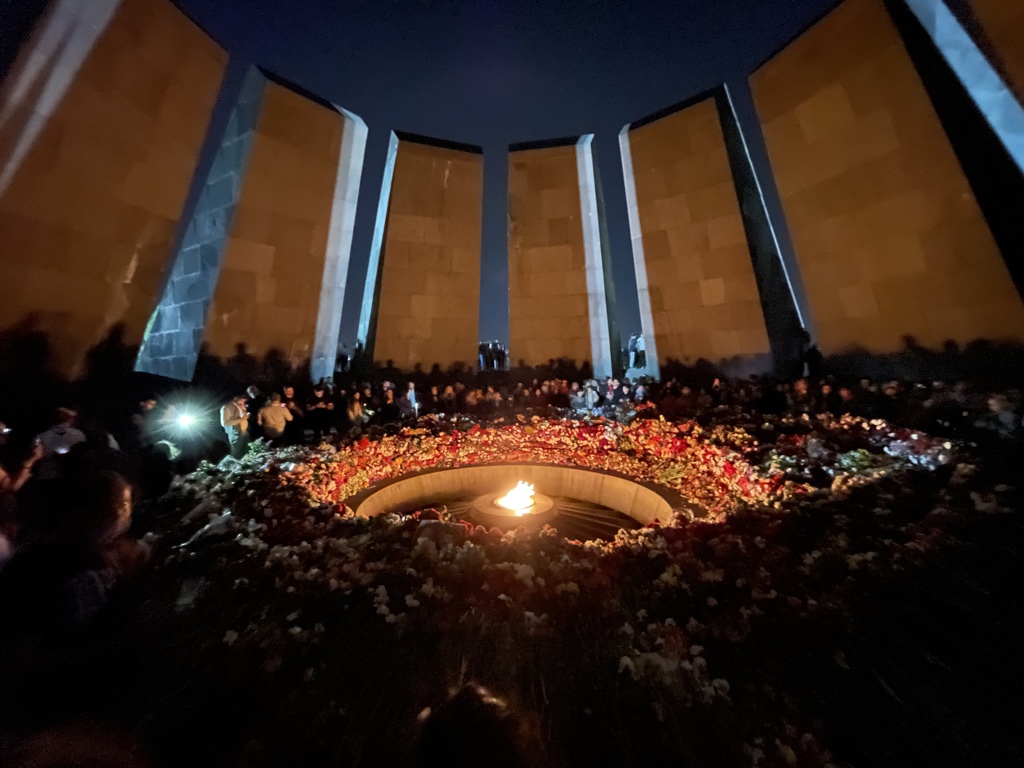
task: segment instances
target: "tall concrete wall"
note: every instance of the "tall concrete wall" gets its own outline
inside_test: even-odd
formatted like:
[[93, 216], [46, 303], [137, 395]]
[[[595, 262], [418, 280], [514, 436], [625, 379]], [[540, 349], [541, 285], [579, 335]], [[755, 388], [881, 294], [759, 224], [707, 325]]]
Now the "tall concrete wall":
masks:
[[976, 201], [912, 63], [881, 0], [848, 0], [754, 73], [751, 86], [822, 350], [833, 354], [857, 347], [877, 354], [900, 350], [907, 335], [926, 347], [937, 348], [949, 339], [962, 344], [977, 339], [1024, 339], [1024, 309]]
[[266, 83], [265, 77], [255, 67], [249, 67], [236, 93], [226, 83], [220, 99], [233, 101], [221, 136], [207, 138], [217, 143], [214, 157], [202, 180], [201, 191], [192, 211], [186, 213], [187, 219], [179, 225], [179, 244], [159, 302], [150, 319], [135, 364], [135, 370], [188, 381], [192, 378], [203, 342], [207, 316], [218, 282], [223, 251], [241, 189], [246, 166], [255, 133]]
[[649, 357], [654, 364], [682, 363], [690, 366], [702, 359], [737, 370], [768, 370], [772, 367], [769, 341], [715, 97], [710, 95], [694, 104], [627, 130], [620, 137], [626, 172], [627, 200], [635, 209], [630, 218], [634, 262], [639, 290], [647, 292], [647, 301], [641, 301], [641, 320]]
[[605, 287], [607, 250], [601, 242], [603, 229], [598, 198], [600, 185], [596, 177], [590, 135], [555, 146], [514, 145], [510, 150], [508, 207], [509, 243], [510, 355], [515, 364], [521, 360], [530, 365], [541, 365], [560, 359], [590, 363], [597, 375], [610, 375], [613, 368], [613, 348], [609, 318], [612, 312]]
[[167, 0], [82, 0], [55, 4], [18, 58], [0, 93], [0, 277], [4, 298], [0, 305], [0, 328], [31, 324], [50, 336], [60, 370], [76, 373], [87, 351], [120, 323], [127, 343], [139, 342], [158, 297], [171, 254], [175, 233], [228, 57]]
[[985, 37], [986, 49], [994, 58], [996, 66], [1020, 100], [1024, 103], [1024, 31], [1024, 3], [1013, 0], [967, 0], [967, 5]]
[[[295, 367], [312, 358], [317, 374], [333, 375], [341, 310], [339, 290], [344, 290], [365, 128], [358, 119], [272, 80], [266, 80], [245, 172], [221, 261], [219, 277], [207, 317], [203, 341], [212, 355], [228, 359], [241, 350], [258, 357], [273, 352]], [[319, 347], [321, 360], [315, 360], [314, 351]]]
[[377, 216], [387, 216], [380, 231], [378, 261], [370, 260], [361, 325], [362, 339], [376, 362], [410, 370], [418, 366], [428, 369], [436, 363], [443, 369], [458, 363], [471, 367], [476, 361], [478, 344], [483, 184], [483, 156], [479, 148], [401, 134], [396, 137], [391, 179], [381, 194], [389, 196]]

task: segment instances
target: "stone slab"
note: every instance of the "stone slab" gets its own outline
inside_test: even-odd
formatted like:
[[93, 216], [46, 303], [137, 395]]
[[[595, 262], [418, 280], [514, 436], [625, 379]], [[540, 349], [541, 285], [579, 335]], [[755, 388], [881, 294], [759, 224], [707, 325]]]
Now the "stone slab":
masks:
[[[225, 68], [227, 55], [167, 0], [89, 1], [56, 4], [26, 46], [0, 91], [0, 247], [19, 253], [18, 262], [0, 262], [0, 280], [7, 298], [0, 306], [0, 328], [28, 319], [50, 337], [60, 371], [76, 374], [88, 350], [115, 328], [126, 344], [139, 343], [159, 297], [171, 259], [175, 231]], [[57, 304], [65, 280], [79, 288]], [[55, 34], [68, 46], [52, 45]], [[4, 233], [20, 233], [15, 242]]]
[[939, 348], [948, 340], [962, 345], [977, 339], [1016, 340], [1024, 339], [1024, 308], [988, 227], [907, 52], [881, 0], [847, 0], [752, 75], [751, 86], [812, 312], [819, 345], [826, 354], [861, 349], [875, 354], [903, 350], [907, 337], [928, 348]]

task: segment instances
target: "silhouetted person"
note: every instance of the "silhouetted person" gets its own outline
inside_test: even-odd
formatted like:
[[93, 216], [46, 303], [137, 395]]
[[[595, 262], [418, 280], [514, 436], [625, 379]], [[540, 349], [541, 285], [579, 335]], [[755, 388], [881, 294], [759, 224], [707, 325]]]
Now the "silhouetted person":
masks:
[[386, 424], [396, 422], [400, 419], [401, 415], [399, 406], [394, 396], [394, 389], [389, 387], [385, 389], [383, 399], [377, 414], [378, 423]]
[[43, 450], [43, 455], [36, 472], [36, 476], [41, 480], [51, 480], [59, 478], [63, 471], [63, 458], [75, 444], [86, 442], [86, 434], [75, 426], [78, 414], [72, 409], [62, 407], [58, 409], [56, 423], [49, 429], [40, 434], [36, 439]]
[[304, 432], [305, 411], [299, 404], [294, 387], [290, 386], [286, 386], [283, 390], [282, 397], [282, 402], [291, 414], [292, 418], [286, 425], [284, 440], [287, 444], [296, 444], [302, 440]]
[[478, 684], [468, 684], [459, 690], [444, 704], [435, 711], [425, 710], [420, 716], [422, 726], [418, 741], [416, 765], [422, 768], [522, 768], [537, 764], [533, 758], [527, 729], [506, 703]]
[[74, 494], [75, 505], [59, 527], [17, 553], [0, 574], [0, 614], [4, 619], [0, 630], [19, 636], [27, 636], [80, 626], [105, 608], [119, 585], [137, 575], [149, 559], [149, 547], [127, 536], [132, 514], [132, 489], [118, 473], [105, 472], [84, 479]]
[[411, 381], [407, 385], [407, 389], [398, 402], [400, 413], [403, 418], [415, 418], [420, 414], [422, 406], [419, 395], [415, 387], [415, 383]]
[[334, 406], [333, 399], [328, 395], [325, 387], [321, 382], [314, 386], [313, 393], [307, 400], [306, 413], [306, 427], [312, 430], [314, 439], [320, 439], [329, 433]]
[[642, 369], [646, 367], [646, 360], [645, 341], [643, 335], [641, 334], [636, 337], [636, 353], [633, 368]]
[[[246, 390], [246, 409], [249, 414], [256, 417], [267, 401], [266, 396], [254, 385], [250, 385]], [[258, 422], [257, 418], [252, 418], [249, 423], [249, 437], [251, 441], [262, 437], [262, 429]]]

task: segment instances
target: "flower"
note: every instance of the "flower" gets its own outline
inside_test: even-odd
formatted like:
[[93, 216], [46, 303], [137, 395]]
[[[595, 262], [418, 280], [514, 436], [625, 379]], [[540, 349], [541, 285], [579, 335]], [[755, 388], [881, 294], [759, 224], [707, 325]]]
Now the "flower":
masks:
[[[740, 648], [762, 625], [842, 612], [865, 572], [895, 577], [955, 540], [956, 526], [1015, 508], [1010, 489], [985, 489], [971, 466], [962, 462], [949, 474], [930, 471], [961, 451], [956, 444], [848, 417], [824, 425], [816, 421], [722, 422], [709, 425], [653, 419], [628, 423], [534, 418], [492, 425], [434, 417], [409, 429], [329, 446], [284, 448], [218, 467], [202, 466], [160, 502], [168, 554], [156, 574], [173, 586], [183, 608], [168, 621], [177, 627], [221, 612], [191, 609], [229, 606], [222, 619], [194, 629], [231, 647], [243, 636], [266, 670], [299, 676], [310, 686], [343, 679], [347, 654], [325, 653], [325, 636], [339, 643], [386, 642], [417, 632], [443, 646], [450, 633], [527, 645], [586, 635], [589, 673], [647, 693], [652, 701], [701, 706], [725, 699], [756, 696], [765, 683], [737, 664], [743, 653], [721, 652], [724, 643]], [[683, 496], [694, 506], [646, 527], [621, 531], [609, 540], [570, 542], [550, 527], [537, 532], [487, 530], [463, 519], [456, 535], [433, 540], [417, 535], [422, 519], [454, 522], [446, 509], [356, 518], [346, 501], [372, 484], [412, 471], [508, 461], [555, 463], [611, 471]], [[927, 493], [901, 495], [899, 477], [910, 471]], [[567, 665], [548, 644], [536, 657]], [[782, 745], [794, 743], [783, 727], [778, 732]], [[726, 680], [745, 680], [734, 691]]]

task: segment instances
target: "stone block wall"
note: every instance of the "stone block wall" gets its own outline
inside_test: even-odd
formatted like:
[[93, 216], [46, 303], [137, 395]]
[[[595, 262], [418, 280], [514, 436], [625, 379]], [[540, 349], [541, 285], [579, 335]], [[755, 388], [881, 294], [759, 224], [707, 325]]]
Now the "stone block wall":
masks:
[[250, 68], [237, 94], [225, 94], [221, 97], [236, 98], [191, 217], [187, 222], [160, 300], [151, 317], [136, 362], [136, 370], [187, 381], [192, 378], [204, 338], [208, 311], [218, 283], [222, 254], [239, 196], [262, 102], [266, 79], [256, 68]]
[[986, 223], [912, 63], [881, 0], [847, 0], [752, 75], [751, 86], [808, 298], [820, 347], [826, 354], [861, 349], [877, 354], [902, 350], [905, 335], [930, 348], [938, 348], [948, 339], [962, 344], [977, 339], [1024, 339], [1024, 308]]
[[[341, 313], [320, 321], [320, 309], [326, 272], [335, 275], [340, 250], [328, 255], [328, 242], [335, 210], [352, 213], [349, 192], [336, 199], [345, 132], [355, 128], [339, 110], [314, 100], [274, 80], [266, 81], [245, 172], [221, 261], [219, 278], [207, 316], [203, 342], [214, 357], [231, 358], [244, 346], [246, 353], [259, 357], [273, 352], [295, 367], [312, 358], [318, 337], [331, 332], [324, 325], [332, 326], [335, 343]], [[327, 364], [333, 374], [334, 349]], [[347, 273], [347, 248], [341, 274]], [[328, 293], [334, 295], [335, 286], [329, 286]]]
[[1024, 4], [1015, 0], [967, 0], [967, 6], [985, 37], [986, 51], [994, 58], [997, 68], [1020, 100], [1024, 103], [1024, 31]]
[[11, 70], [18, 87], [4, 86], [1, 107], [6, 119], [0, 141], [0, 162], [4, 173], [0, 194], [0, 279], [5, 299], [0, 304], [0, 329], [28, 321], [49, 335], [60, 370], [73, 375], [89, 349], [120, 324], [126, 343], [140, 342], [164, 281], [179, 219], [227, 61], [226, 54], [167, 0], [124, 0], [114, 9], [109, 1], [78, 4], [75, 18], [67, 20], [64, 44], [32, 47], [49, 39], [49, 16]]
[[366, 125], [356, 116], [274, 81], [255, 67], [250, 67], [237, 91], [222, 95], [233, 100], [230, 112], [179, 247], [159, 305], [151, 318], [135, 369], [184, 380], [191, 380], [201, 349], [219, 358], [234, 357], [240, 343], [254, 356], [274, 350], [295, 367], [309, 361], [315, 379], [333, 375], [337, 352], [339, 327], [366, 136]]
[[649, 312], [642, 312], [642, 325], [651, 363], [692, 365], [701, 359], [738, 368], [771, 368], [769, 340], [715, 97], [710, 95], [696, 103], [632, 128], [622, 135], [624, 157], [629, 152], [631, 174], [626, 174], [627, 200], [635, 199], [636, 213], [631, 218], [634, 262], [639, 286], [647, 288]]
[[376, 362], [408, 370], [421, 365], [425, 371], [436, 363], [443, 369], [457, 363], [472, 367], [477, 359], [479, 311], [483, 185], [483, 155], [479, 148], [398, 134], [378, 270], [368, 274], [368, 296], [377, 296], [370, 309], [373, 315], [368, 349]]
[[610, 375], [612, 370], [611, 346], [604, 263], [608, 255], [601, 242], [601, 226], [590, 136], [550, 145], [515, 145], [510, 148], [508, 193], [510, 328], [510, 354], [513, 364], [541, 365], [560, 359], [590, 363], [598, 375]]

